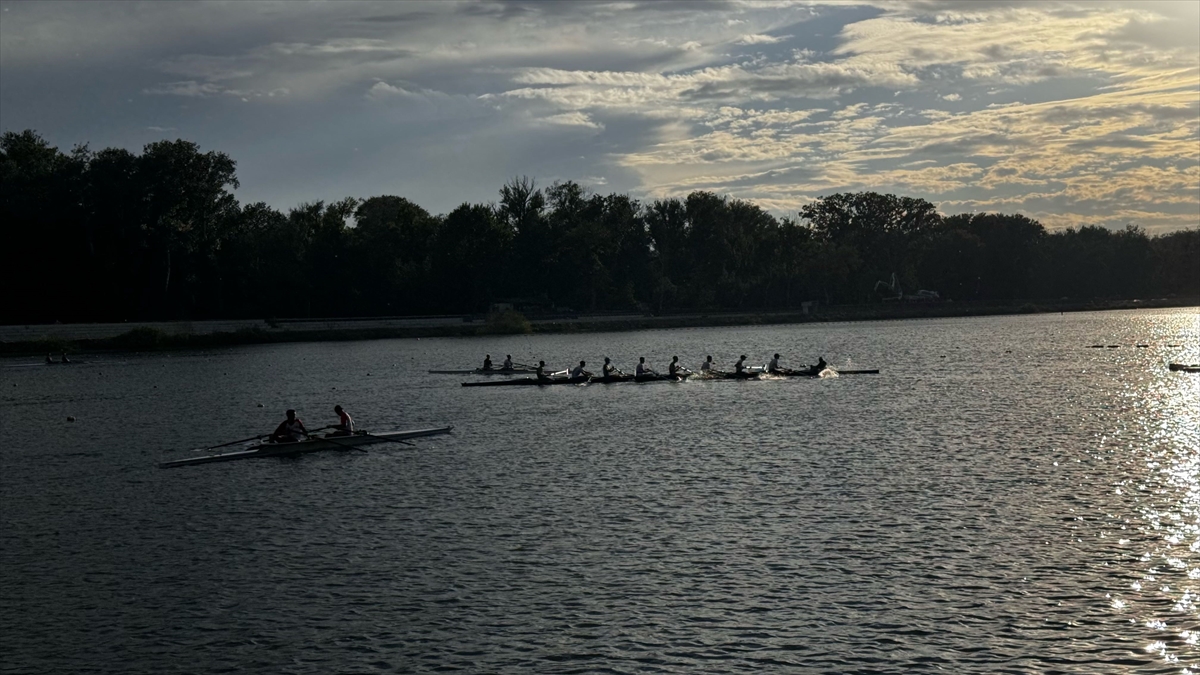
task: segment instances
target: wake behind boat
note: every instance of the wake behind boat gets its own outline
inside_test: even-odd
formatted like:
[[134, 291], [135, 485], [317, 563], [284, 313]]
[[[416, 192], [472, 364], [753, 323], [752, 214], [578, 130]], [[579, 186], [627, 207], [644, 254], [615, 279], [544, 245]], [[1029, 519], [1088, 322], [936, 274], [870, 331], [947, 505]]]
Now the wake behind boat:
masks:
[[302, 441], [284, 443], [264, 442], [236, 451], [195, 456], [161, 462], [159, 468], [174, 468], [201, 464], [270, 457], [292, 456], [327, 450], [349, 450], [372, 444], [403, 441], [409, 439], [450, 433], [452, 426], [412, 430], [384, 432], [373, 434], [358, 432], [347, 435], [338, 435], [314, 436]]

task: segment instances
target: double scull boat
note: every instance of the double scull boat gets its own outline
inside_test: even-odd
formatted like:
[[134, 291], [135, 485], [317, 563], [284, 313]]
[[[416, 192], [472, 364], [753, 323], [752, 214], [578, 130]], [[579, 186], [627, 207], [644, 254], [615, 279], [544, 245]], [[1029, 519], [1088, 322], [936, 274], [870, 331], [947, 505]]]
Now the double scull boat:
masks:
[[410, 439], [451, 433], [452, 426], [402, 431], [383, 432], [374, 434], [359, 432], [348, 435], [313, 436], [305, 440], [287, 443], [264, 442], [237, 451], [201, 455], [161, 462], [159, 468], [172, 468], [202, 464], [268, 457], [291, 456], [327, 450], [344, 450], [355, 449], [365, 445], [388, 442], [398, 442]]

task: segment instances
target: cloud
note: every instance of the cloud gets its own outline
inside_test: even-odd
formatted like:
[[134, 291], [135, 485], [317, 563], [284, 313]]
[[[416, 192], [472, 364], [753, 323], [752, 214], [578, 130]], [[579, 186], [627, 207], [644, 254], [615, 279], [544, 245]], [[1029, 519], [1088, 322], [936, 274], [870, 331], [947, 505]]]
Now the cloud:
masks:
[[[945, 204], [1036, 213], [1063, 224], [1136, 215], [1161, 228], [1200, 220], [1200, 10], [1192, 3], [921, 1], [843, 4], [614, 2], [233, 3], [216, 8], [208, 3], [10, 3], [0, 28], [0, 108], [4, 122], [43, 129], [43, 120], [66, 120], [48, 132], [70, 138], [112, 126], [111, 142], [141, 143], [147, 129], [204, 129], [206, 145], [240, 151], [239, 169], [282, 182], [316, 156], [355, 189], [397, 189], [385, 176], [406, 175], [416, 194], [466, 192], [443, 209], [467, 199], [488, 199], [513, 172], [605, 177], [603, 185], [641, 195], [679, 195], [696, 188], [726, 191], [788, 213], [821, 194], [850, 189], [909, 193]], [[378, 139], [387, 139], [396, 157], [422, 147], [422, 171], [409, 174]], [[133, 103], [119, 110], [93, 106], [111, 92]], [[90, 111], [90, 118], [62, 114], [64, 100]], [[354, 156], [331, 148], [341, 144], [363, 150]], [[322, 169], [312, 181], [331, 181]], [[481, 178], [457, 181], [474, 170]], [[316, 139], [311, 128], [331, 130]]]
[[604, 126], [595, 122], [586, 114], [578, 112], [568, 112], [542, 118], [543, 121], [552, 124], [566, 126], [575, 126], [599, 130], [603, 129]]
[[768, 44], [776, 44], [792, 36], [777, 37], [768, 35], [756, 34], [754, 35], [744, 35], [737, 40], [737, 44], [745, 45]]

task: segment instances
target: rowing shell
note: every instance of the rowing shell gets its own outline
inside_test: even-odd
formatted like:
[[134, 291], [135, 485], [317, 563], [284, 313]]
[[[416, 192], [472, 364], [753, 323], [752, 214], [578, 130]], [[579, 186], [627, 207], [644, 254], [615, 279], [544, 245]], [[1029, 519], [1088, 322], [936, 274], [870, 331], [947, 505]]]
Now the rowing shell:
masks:
[[524, 369], [520, 368], [506, 369], [501, 368], [485, 369], [480, 368], [478, 369], [456, 370], [429, 370], [428, 373], [433, 374], [447, 374], [468, 375], [472, 374], [481, 375], [505, 375], [528, 374], [536, 372], [536, 369]]
[[189, 457], [160, 463], [159, 468], [172, 468], [210, 463], [269, 457], [292, 456], [327, 450], [343, 450], [371, 444], [445, 434], [449, 433], [453, 427], [442, 427], [403, 431], [384, 432], [368, 435], [361, 433], [343, 436], [313, 437], [309, 439], [292, 443], [263, 443], [238, 451]]

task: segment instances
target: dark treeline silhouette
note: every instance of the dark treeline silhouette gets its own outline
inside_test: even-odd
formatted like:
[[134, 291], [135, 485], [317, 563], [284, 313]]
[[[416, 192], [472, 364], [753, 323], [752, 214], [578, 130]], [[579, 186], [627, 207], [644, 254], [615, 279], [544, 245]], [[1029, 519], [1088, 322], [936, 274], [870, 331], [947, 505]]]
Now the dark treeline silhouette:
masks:
[[1200, 229], [1150, 237], [1133, 225], [1117, 233], [1097, 226], [1048, 233], [1040, 223], [1020, 215], [980, 214], [941, 215], [925, 200], [874, 193], [832, 194], [803, 207], [796, 218], [777, 218], [752, 203], [704, 192], [644, 203], [619, 194], [594, 195], [572, 181], [540, 188], [524, 177], [502, 186], [497, 204], [465, 204], [437, 217], [402, 196], [308, 203], [283, 213], [262, 203], [240, 205], [230, 191], [238, 186], [233, 159], [183, 140], [151, 143], [139, 155], [116, 147], [95, 152], [82, 145], [65, 154], [29, 130], [0, 136], [0, 222], [3, 228], [4, 310], [0, 320], [10, 323], [216, 318], [350, 316], [485, 312], [494, 301], [559, 310], [785, 309], [813, 299], [824, 303], [860, 303], [912, 298], [971, 301], [1200, 295]]

